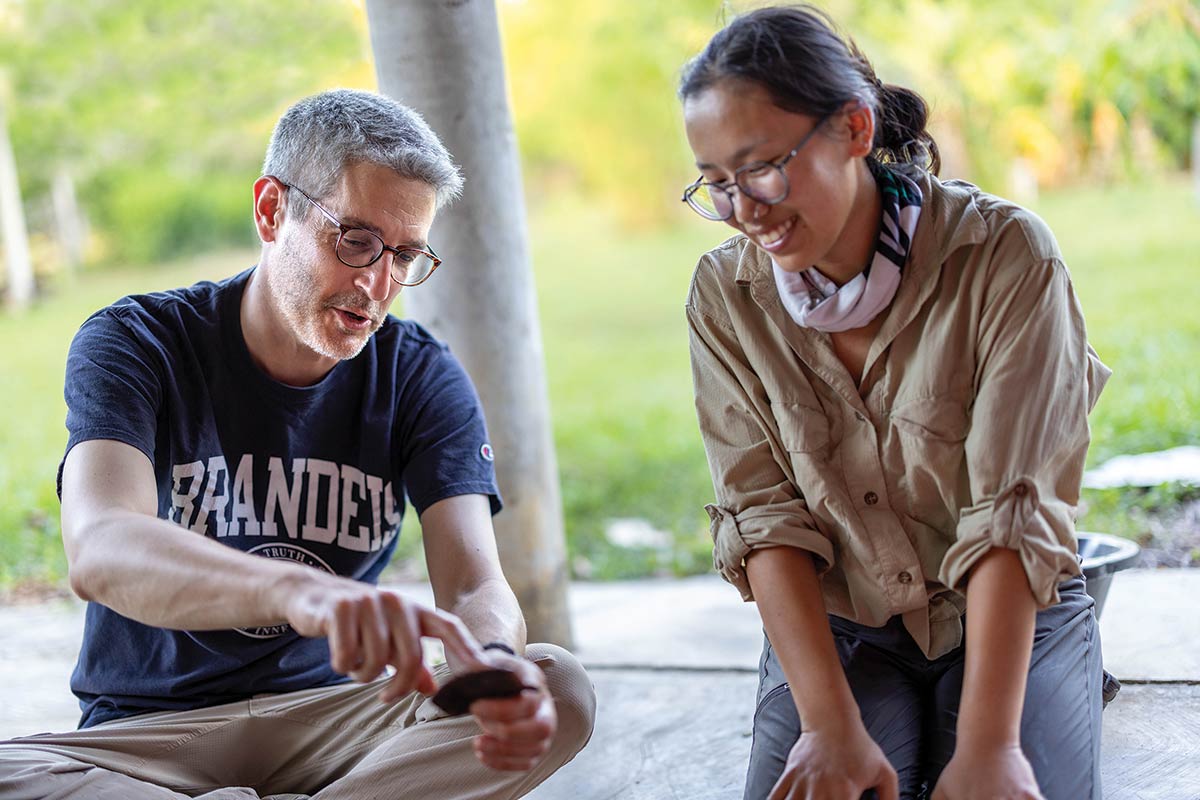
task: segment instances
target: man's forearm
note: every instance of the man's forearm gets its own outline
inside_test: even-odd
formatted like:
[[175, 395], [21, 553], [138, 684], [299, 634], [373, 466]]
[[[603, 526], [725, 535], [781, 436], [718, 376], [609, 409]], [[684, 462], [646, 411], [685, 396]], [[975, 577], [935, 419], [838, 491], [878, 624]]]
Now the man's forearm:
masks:
[[321, 579], [321, 573], [301, 565], [249, 555], [168, 522], [133, 511], [111, 509], [87, 521], [89, 529], [75, 540], [70, 559], [70, 586], [84, 599], [98, 602], [138, 622], [157, 627], [190, 630], [205, 630], [277, 624], [285, 620], [285, 600], [300, 587]]
[[1037, 607], [1017, 551], [994, 547], [973, 568], [967, 589], [967, 618], [965, 672], [958, 724], [959, 747], [989, 748], [1018, 745], [1025, 687], [1030, 662]]
[[428, 571], [437, 607], [458, 616], [480, 643], [498, 642], [510, 646], [518, 654], [523, 654], [526, 641], [526, 630], [523, 615], [516, 597], [503, 575], [492, 525], [490, 504], [487, 496], [476, 494], [450, 496], [426, 508], [420, 518]]
[[452, 607], [445, 609], [459, 617], [480, 643], [498, 642], [510, 646], [519, 655], [523, 654], [526, 643], [526, 628], [523, 615], [512, 589], [503, 578], [487, 578], [471, 589], [458, 596]]

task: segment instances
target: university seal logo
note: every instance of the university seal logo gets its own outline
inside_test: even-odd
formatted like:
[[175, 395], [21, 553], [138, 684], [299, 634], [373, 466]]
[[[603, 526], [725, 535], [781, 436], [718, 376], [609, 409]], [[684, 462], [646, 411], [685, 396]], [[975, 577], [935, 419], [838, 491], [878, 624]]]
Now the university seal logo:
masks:
[[[290, 560], [334, 574], [334, 570], [320, 558], [301, 547], [288, 543], [271, 543], [258, 545], [245, 552], [268, 558]], [[252, 638], [265, 639], [277, 637], [292, 630], [290, 625], [284, 623], [278, 625], [244, 628], [237, 628], [237, 632]]]

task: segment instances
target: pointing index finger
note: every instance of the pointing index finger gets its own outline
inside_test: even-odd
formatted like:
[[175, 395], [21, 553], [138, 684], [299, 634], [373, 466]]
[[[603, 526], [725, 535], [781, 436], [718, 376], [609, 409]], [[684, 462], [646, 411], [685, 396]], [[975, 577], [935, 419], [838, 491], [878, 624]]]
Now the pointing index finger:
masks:
[[477, 641], [467, 628], [457, 617], [435, 609], [421, 608], [418, 617], [422, 635], [432, 636], [441, 640], [445, 648], [447, 657], [452, 657], [461, 662], [478, 665], [483, 650]]

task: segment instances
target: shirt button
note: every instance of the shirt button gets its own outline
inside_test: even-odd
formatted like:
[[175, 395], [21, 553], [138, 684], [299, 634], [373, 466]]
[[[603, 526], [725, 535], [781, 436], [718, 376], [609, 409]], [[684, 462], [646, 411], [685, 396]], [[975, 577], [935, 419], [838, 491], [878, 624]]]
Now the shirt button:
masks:
[[911, 583], [912, 579], [912, 575], [906, 571], [901, 571], [897, 576], [898, 581], [902, 584], [907, 584]]
[[869, 492], [864, 495], [864, 500], [867, 505], [873, 505], [877, 503], [879, 498], [877, 494], [873, 492]]

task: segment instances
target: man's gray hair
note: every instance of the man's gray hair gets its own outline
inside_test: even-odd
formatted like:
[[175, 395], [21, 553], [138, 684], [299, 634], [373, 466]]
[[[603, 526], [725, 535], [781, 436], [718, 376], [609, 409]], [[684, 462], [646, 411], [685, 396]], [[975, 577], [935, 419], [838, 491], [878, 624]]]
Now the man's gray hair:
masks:
[[416, 111], [384, 96], [364, 91], [336, 89], [302, 99], [286, 110], [275, 126], [264, 161], [263, 174], [273, 176], [315, 197], [327, 196], [334, 191], [343, 171], [352, 164], [364, 162], [389, 168], [401, 176], [425, 182], [435, 189], [438, 210], [461, 194], [463, 177], [436, 134]]

